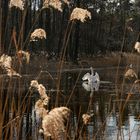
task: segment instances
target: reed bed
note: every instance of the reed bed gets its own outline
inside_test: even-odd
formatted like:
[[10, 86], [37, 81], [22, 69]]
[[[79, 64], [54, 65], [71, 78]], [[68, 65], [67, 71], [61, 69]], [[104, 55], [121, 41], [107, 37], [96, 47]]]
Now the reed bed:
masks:
[[[25, 50], [25, 45], [28, 49], [29, 44], [35, 41], [40, 41], [47, 38], [47, 32], [42, 28], [35, 28], [38, 19], [41, 11], [46, 8], [53, 8], [61, 12], [63, 9], [63, 4], [69, 5], [69, 1], [51, 0], [49, 1], [45, 0], [42, 7], [39, 11], [37, 18], [35, 21], [24, 42], [22, 42], [22, 34], [20, 34], [18, 40], [13, 30], [12, 37], [14, 41], [15, 50], [14, 57], [7, 54], [1, 54], [0, 59], [1, 72], [0, 79], [0, 104], [1, 110], [0, 121], [1, 127], [0, 138], [4, 140], [28, 139], [39, 140], [43, 139], [70, 140], [81, 140], [85, 139], [92, 140], [106, 140], [113, 137], [115, 140], [126, 139], [133, 139], [134, 134], [139, 132], [140, 124], [138, 124], [136, 128], [131, 126], [131, 120], [135, 121], [140, 119], [139, 108], [140, 108], [139, 95], [140, 91], [139, 70], [139, 60], [135, 61], [135, 67], [133, 67], [127, 58], [125, 53], [122, 54], [126, 32], [124, 30], [124, 36], [119, 56], [113, 61], [109, 57], [105, 57], [99, 62], [103, 62], [109, 59], [116, 67], [109, 80], [110, 83], [100, 85], [99, 92], [94, 90], [86, 91], [81, 87], [81, 79], [83, 75], [83, 70], [85, 73], [83, 62], [79, 60], [79, 68], [78, 72], [72, 71], [64, 71], [64, 68], [71, 68], [71, 65], [65, 65], [65, 55], [67, 51], [69, 40], [76, 20], [77, 21], [86, 22], [87, 18], [91, 19], [91, 14], [88, 10], [76, 7], [72, 10], [65, 33], [60, 57], [55, 67], [51, 66], [54, 71], [52, 74], [48, 63], [48, 67], [43, 67], [38, 56], [32, 58], [32, 54]], [[102, 64], [97, 61], [92, 63], [86, 62], [94, 67], [96, 62], [97, 70], [100, 74], [101, 79], [104, 81], [108, 81], [108, 72], [112, 73], [112, 69], [105, 69], [105, 65], [109, 66], [107, 61], [100, 70]], [[26, 3], [21, 0], [11, 0], [9, 4], [9, 9], [16, 8], [26, 13]], [[139, 52], [139, 44], [136, 43], [135, 49]], [[132, 113], [135, 118], [129, 119], [131, 117], [128, 113]], [[123, 128], [127, 122], [127, 132]], [[37, 59], [34, 63], [31, 63], [32, 59]], [[109, 131], [113, 131], [114, 136], [110, 136], [111, 132]], [[135, 138], [140, 138], [139, 134]], [[134, 54], [132, 52], [129, 57]], [[32, 75], [28, 75], [30, 71]], [[22, 17], [23, 22], [25, 17]], [[35, 70], [32, 68], [38, 68]], [[22, 74], [23, 70], [25, 74]], [[21, 28], [23, 26], [22, 22]], [[113, 120], [111, 124], [111, 119]], [[33, 70], [34, 74], [32, 74]]]

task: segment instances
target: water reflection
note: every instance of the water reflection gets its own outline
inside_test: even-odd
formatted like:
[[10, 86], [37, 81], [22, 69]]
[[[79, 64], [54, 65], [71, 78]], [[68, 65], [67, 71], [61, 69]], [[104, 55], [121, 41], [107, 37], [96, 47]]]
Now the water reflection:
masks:
[[90, 83], [85, 81], [85, 82], [82, 83], [82, 85], [86, 91], [98, 91], [99, 90], [100, 82], [92, 82]]
[[[126, 99], [128, 95], [123, 92], [119, 95], [116, 95], [114, 83], [112, 80], [112, 72], [109, 80], [109, 74], [107, 79], [102, 79], [105, 80], [112, 81], [112, 83], [104, 83], [98, 82], [90, 83], [80, 81], [83, 74], [79, 75], [79, 72], [68, 72], [63, 74], [61, 81], [60, 94], [59, 102], [58, 106], [63, 106], [67, 105], [72, 111], [70, 123], [67, 130], [68, 132], [69, 139], [74, 140], [81, 139], [85, 139], [106, 140], [140, 140], [140, 123], [139, 119], [140, 111], [140, 104], [139, 100], [140, 94], [133, 94], [126, 103]], [[10, 81], [4, 86], [7, 87], [11, 85], [14, 90], [9, 90], [1, 89], [1, 96], [0, 100], [2, 108], [2, 122], [3, 138], [9, 139], [9, 135], [12, 140], [21, 139], [22, 140], [28, 139], [39, 140], [43, 140], [43, 137], [40, 136], [38, 132], [41, 125], [35, 113], [35, 102], [37, 101], [38, 97], [36, 93], [32, 94], [28, 94], [27, 90], [21, 90], [22, 85], [18, 86], [19, 88], [16, 89], [18, 82]], [[51, 89], [56, 89], [53, 82], [48, 79], [39, 82], [44, 84], [47, 88], [48, 94], [51, 98], [50, 104], [50, 108], [53, 108], [55, 105], [56, 94], [56, 90], [52, 91]], [[87, 126], [83, 125], [82, 118], [83, 113], [93, 114], [91, 121]], [[126, 84], [123, 88], [124, 91], [130, 91], [131, 85]], [[26, 79], [26, 88], [28, 83], [30, 83], [30, 79]], [[101, 74], [101, 79], [106, 74]], [[122, 87], [121, 83], [119, 86], [117, 87]], [[92, 94], [86, 94], [90, 92]]]
[[139, 140], [140, 138], [140, 122], [137, 120], [136, 120], [134, 116], [128, 116], [128, 119], [123, 126], [119, 129], [118, 128], [117, 124], [117, 120], [116, 116], [115, 116], [111, 115], [113, 116], [108, 117], [106, 123], [107, 121], [105, 130], [104, 135], [105, 133], [105, 139], [110, 140], [116, 140], [120, 139], [127, 140]]

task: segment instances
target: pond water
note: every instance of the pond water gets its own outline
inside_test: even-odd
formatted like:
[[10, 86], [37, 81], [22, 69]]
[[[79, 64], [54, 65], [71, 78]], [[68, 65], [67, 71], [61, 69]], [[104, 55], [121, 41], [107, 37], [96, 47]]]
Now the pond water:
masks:
[[[123, 80], [124, 69], [119, 69], [118, 80], [116, 84], [116, 68], [105, 68], [103, 69], [97, 69], [100, 76], [101, 82], [92, 85], [92, 86], [85, 83], [81, 80], [83, 75], [88, 71], [87, 69], [83, 70], [65, 70], [62, 74], [61, 83], [59, 89], [59, 96], [56, 101], [57, 90], [56, 89], [56, 72], [50, 72], [53, 78], [53, 79], [45, 73], [41, 74], [39, 78], [31, 75], [24, 75], [22, 79], [14, 78], [10, 79], [5, 76], [1, 76], [1, 101], [2, 113], [1, 117], [2, 125], [2, 139], [9, 140], [9, 139], [14, 140], [20, 139], [27, 140], [25, 139], [39, 140], [43, 140], [43, 137], [39, 133], [40, 126], [41, 124], [36, 117], [35, 110], [34, 106], [39, 97], [37, 92], [33, 93], [29, 93], [28, 89], [30, 85], [30, 81], [36, 78], [38, 78], [39, 83], [41, 83], [47, 88], [47, 93], [51, 98], [49, 106], [50, 108], [54, 108], [56, 106], [66, 106], [72, 110], [68, 132], [69, 138], [67, 139], [84, 140], [140, 140], [140, 95], [139, 93], [140, 89], [139, 85], [134, 88], [133, 82]], [[87, 113], [90, 115], [93, 115], [89, 124], [83, 126], [82, 118], [82, 114]]]

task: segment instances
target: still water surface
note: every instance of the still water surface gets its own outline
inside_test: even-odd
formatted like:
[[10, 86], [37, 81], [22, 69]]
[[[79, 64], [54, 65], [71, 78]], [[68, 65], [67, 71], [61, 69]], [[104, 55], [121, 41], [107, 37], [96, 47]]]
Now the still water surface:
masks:
[[[99, 70], [100, 77], [103, 82], [95, 84], [91, 86], [81, 80], [82, 76], [88, 71], [66, 71], [62, 73], [62, 77], [61, 81], [60, 92], [58, 100], [58, 106], [68, 106], [72, 110], [72, 114], [70, 120], [70, 125], [68, 131], [69, 139], [90, 140], [94, 139], [95, 140], [140, 140], [140, 100], [139, 87], [136, 88], [136, 93], [133, 84], [129, 81], [122, 81], [122, 72], [119, 73], [119, 83], [116, 84], [115, 75], [116, 69], [109, 70]], [[21, 79], [6, 80], [6, 83], [4, 83], [3, 87], [8, 87], [9, 90], [4, 89], [6, 88], [1, 89], [3, 98], [2, 96], [3, 121], [3, 139], [11, 139], [15, 140], [20, 139], [27, 140], [25, 139], [39, 140], [43, 140], [43, 137], [38, 133], [41, 123], [36, 116], [34, 106], [39, 97], [37, 93], [28, 94], [26, 98], [24, 98], [26, 94], [18, 91], [27, 92], [30, 82], [35, 77], [25, 76], [23, 83]], [[55, 106], [56, 92], [55, 78], [53, 80], [45, 75], [41, 75], [38, 82], [43, 83], [47, 90], [47, 94], [51, 97], [50, 108], [53, 108]], [[82, 118], [82, 114], [85, 113], [92, 114], [93, 116], [90, 122], [87, 126], [83, 125]], [[21, 102], [25, 99], [25, 105], [29, 106], [21, 109], [20, 106], [23, 102]], [[132, 93], [130, 97], [128, 97], [130, 91]], [[55, 77], [55, 73], [52, 73], [52, 76]], [[24, 84], [24, 87], [20, 86], [20, 84]], [[24, 110], [24, 114], [19, 111]], [[22, 114], [20, 118], [19, 114]]]

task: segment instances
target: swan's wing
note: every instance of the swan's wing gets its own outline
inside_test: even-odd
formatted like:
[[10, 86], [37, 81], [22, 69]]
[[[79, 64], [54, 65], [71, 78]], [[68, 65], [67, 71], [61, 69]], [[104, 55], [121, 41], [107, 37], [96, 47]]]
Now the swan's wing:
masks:
[[85, 90], [90, 91], [98, 91], [99, 90], [100, 82], [90, 82], [92, 83], [87, 82], [83, 82], [82, 85], [83, 86]]
[[90, 91], [91, 91], [91, 87], [88, 83], [84, 82], [83, 81], [82, 85], [85, 90]]
[[89, 84], [91, 88], [91, 91], [98, 91], [99, 90], [100, 82], [92, 82]]
[[98, 73], [96, 72], [94, 76], [91, 76], [89, 80], [90, 80], [90, 82], [94, 83], [100, 81]]
[[95, 74], [94, 76], [91, 76], [89, 80], [89, 84], [90, 82], [91, 84], [97, 81], [96, 78]]
[[99, 89], [100, 83], [98, 82], [94, 83], [93, 82], [93, 87], [95, 90], [96, 91], [100, 90]]
[[88, 80], [90, 77], [90, 73], [86, 73], [82, 78], [82, 80]]
[[95, 73], [95, 77], [96, 81], [100, 81], [100, 78], [98, 73], [96, 71]]

